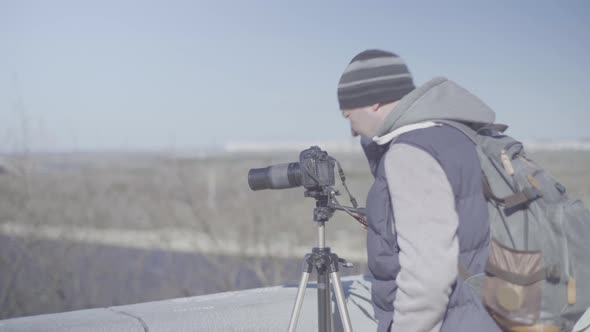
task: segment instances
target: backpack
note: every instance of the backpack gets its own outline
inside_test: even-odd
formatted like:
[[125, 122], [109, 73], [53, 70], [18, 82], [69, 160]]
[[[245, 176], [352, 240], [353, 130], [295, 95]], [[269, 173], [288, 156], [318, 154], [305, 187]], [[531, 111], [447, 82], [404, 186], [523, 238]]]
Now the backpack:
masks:
[[511, 137], [503, 134], [508, 126], [496, 124], [478, 125], [435, 120], [461, 130], [475, 143], [482, 169], [484, 194], [488, 203], [491, 237], [489, 252], [484, 275], [470, 276], [465, 267], [460, 266], [459, 271], [468, 284], [473, 279], [479, 286], [479, 293], [488, 312], [505, 331], [571, 331], [575, 323], [590, 306], [590, 212], [579, 199], [570, 196], [564, 186], [526, 155], [523, 144]]

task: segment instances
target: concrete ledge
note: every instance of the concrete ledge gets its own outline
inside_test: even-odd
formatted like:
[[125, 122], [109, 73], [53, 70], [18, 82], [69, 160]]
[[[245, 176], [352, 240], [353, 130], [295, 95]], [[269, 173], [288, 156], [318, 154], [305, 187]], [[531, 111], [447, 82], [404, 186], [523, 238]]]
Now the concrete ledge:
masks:
[[37, 331], [52, 332], [75, 332], [79, 331], [92, 332], [119, 331], [140, 332], [145, 332], [144, 328], [138, 320], [123, 314], [114, 312], [110, 309], [100, 308], [98, 309], [92, 309], [53, 314], [26, 317], [4, 320], [0, 320], [0, 331], [21, 332]]
[[[287, 329], [298, 285], [291, 285], [222, 293], [209, 295], [152, 302], [98, 309], [83, 310], [63, 313], [17, 318], [0, 321], [0, 332], [40, 331], [46, 332], [61, 331], [76, 332], [107, 331], [147, 331], [151, 332], [166, 331], [283, 331]], [[376, 331], [376, 325], [372, 317], [373, 312], [370, 300], [370, 278], [365, 276], [353, 276], [342, 279], [347, 305], [354, 331]], [[297, 327], [299, 331], [317, 331], [317, 306], [316, 283], [309, 283]], [[335, 311], [334, 326], [336, 332], [341, 330], [339, 317], [334, 299], [332, 307]]]

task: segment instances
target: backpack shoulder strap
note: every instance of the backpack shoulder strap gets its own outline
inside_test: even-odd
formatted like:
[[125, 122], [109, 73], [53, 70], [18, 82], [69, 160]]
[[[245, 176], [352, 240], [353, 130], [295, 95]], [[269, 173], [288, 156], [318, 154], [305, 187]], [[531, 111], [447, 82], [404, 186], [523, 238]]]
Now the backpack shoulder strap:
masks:
[[477, 135], [482, 132], [487, 131], [496, 131], [502, 133], [507, 130], [508, 126], [503, 124], [497, 124], [493, 123], [489, 124], [467, 124], [462, 122], [451, 120], [442, 119], [438, 120], [435, 120], [435, 122], [445, 124], [457, 129], [463, 133], [473, 142], [478, 145]]
[[451, 120], [436, 120], [437, 123], [440, 123], [448, 125], [460, 131], [464, 134], [473, 142], [477, 145], [477, 131], [467, 125], [467, 124]]

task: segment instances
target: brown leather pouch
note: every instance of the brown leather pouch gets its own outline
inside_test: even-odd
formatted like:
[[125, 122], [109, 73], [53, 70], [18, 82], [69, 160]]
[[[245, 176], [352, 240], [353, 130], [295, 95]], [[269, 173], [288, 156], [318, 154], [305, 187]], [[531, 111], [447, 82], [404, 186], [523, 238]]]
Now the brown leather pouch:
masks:
[[543, 257], [541, 251], [519, 251], [504, 246], [495, 240], [492, 240], [488, 260], [486, 266], [486, 275], [483, 285], [483, 302], [488, 310], [502, 328], [507, 331], [529, 331], [522, 328], [532, 328], [530, 331], [546, 331], [544, 329], [538, 330], [543, 325], [538, 325], [542, 295], [542, 285], [546, 277]]

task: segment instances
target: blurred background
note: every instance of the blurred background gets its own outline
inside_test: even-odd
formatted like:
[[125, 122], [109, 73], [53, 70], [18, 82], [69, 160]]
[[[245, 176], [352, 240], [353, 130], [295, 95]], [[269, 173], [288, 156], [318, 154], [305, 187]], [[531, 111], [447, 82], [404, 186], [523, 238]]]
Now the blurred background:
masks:
[[[358, 143], [338, 110], [335, 87], [341, 72], [356, 53], [372, 47], [396, 52], [406, 60], [417, 86], [436, 76], [446, 76], [472, 91], [497, 112], [497, 122], [509, 124], [508, 134], [523, 141], [530, 156], [566, 185], [570, 194], [590, 203], [590, 141], [587, 97], [590, 93], [590, 2], [582, 1], [406, 2], [301, 1], [297, 2], [247, 1], [54, 1], [0, 0], [0, 319], [284, 284], [295, 284], [299, 280], [301, 259], [315, 244], [316, 230], [312, 219], [313, 199], [303, 197], [303, 189], [251, 192], [247, 184], [248, 169], [297, 160], [299, 151], [316, 144], [342, 162], [349, 187], [362, 206], [372, 179]], [[327, 224], [327, 245], [357, 265], [343, 274], [366, 273], [365, 231], [351, 218], [339, 213]]]

